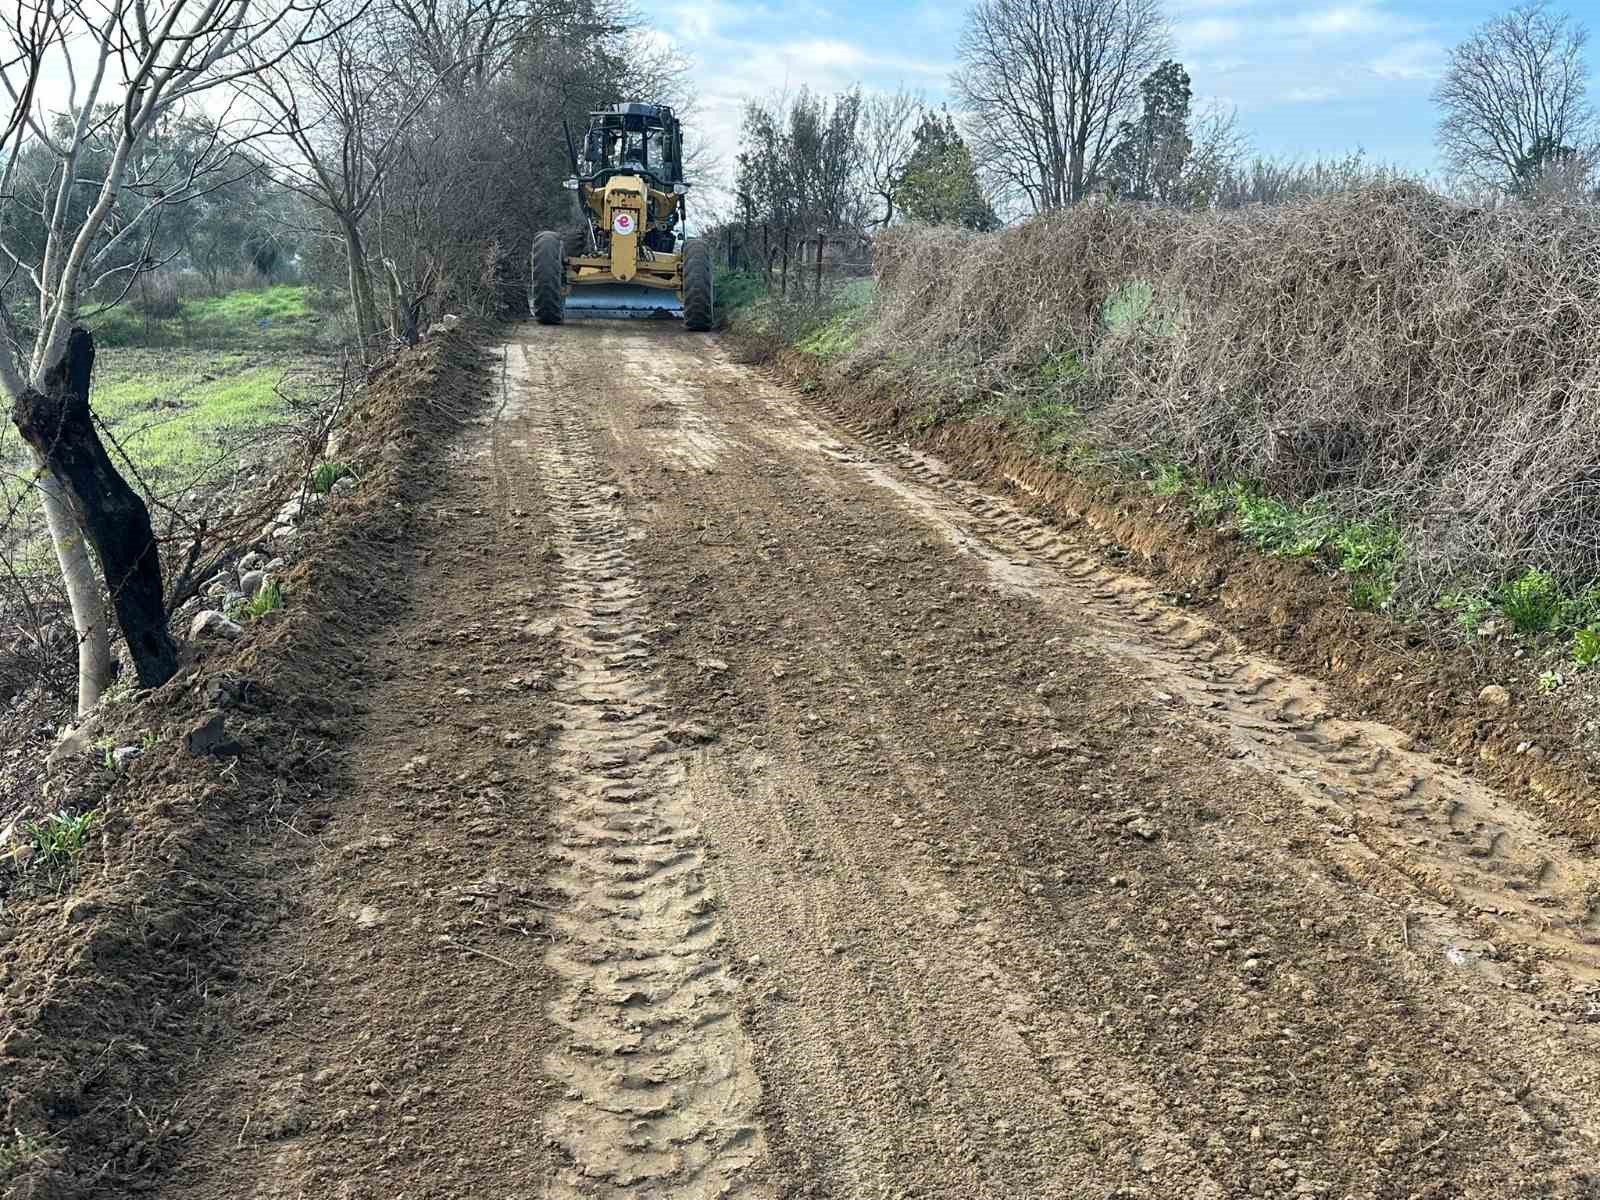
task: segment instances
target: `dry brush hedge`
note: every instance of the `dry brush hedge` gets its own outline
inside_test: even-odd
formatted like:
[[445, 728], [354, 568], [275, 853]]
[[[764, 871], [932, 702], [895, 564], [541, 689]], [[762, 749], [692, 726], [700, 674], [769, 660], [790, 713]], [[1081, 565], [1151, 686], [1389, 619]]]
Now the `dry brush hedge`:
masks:
[[1014, 396], [1061, 406], [1077, 442], [1102, 452], [1181, 466], [1213, 482], [1248, 481], [1287, 499], [1323, 501], [1348, 517], [1392, 521], [1403, 540], [1402, 589], [1423, 594], [1540, 568], [1575, 586], [1600, 577], [1600, 212], [1562, 208], [1473, 210], [1412, 187], [1386, 187], [1293, 204], [1196, 215], [1124, 205], [1084, 204], [989, 236], [922, 228], [897, 229], [878, 240], [878, 305], [856, 355], [906, 375], [944, 412]]

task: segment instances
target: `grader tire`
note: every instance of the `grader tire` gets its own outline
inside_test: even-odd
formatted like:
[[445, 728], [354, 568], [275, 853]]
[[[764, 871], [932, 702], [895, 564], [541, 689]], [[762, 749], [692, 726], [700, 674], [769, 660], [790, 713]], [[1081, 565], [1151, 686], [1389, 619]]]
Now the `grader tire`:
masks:
[[711, 247], [704, 240], [696, 239], [686, 242], [683, 254], [683, 300], [685, 329], [704, 333], [712, 328], [714, 319], [714, 303]]
[[564, 318], [565, 257], [562, 234], [552, 231], [545, 231], [537, 234], [532, 244], [531, 261], [530, 308], [539, 323], [547, 325], [561, 324]]

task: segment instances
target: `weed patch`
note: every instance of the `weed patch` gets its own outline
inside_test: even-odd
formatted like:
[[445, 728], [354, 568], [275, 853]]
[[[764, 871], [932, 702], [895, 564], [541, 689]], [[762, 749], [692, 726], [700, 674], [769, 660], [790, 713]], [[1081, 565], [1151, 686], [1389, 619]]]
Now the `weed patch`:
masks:
[[308, 482], [310, 490], [315, 494], [323, 495], [329, 493], [340, 480], [349, 477], [353, 474], [349, 467], [341, 463], [323, 462], [313, 471]]
[[257, 620], [284, 607], [284, 595], [278, 581], [272, 580], [265, 584], [253, 599], [246, 602], [240, 609], [240, 615], [247, 620]]
[[1563, 598], [1557, 581], [1545, 571], [1530, 570], [1501, 587], [1498, 597], [1501, 609], [1519, 634], [1538, 634], [1548, 632], [1554, 627], [1563, 607]]
[[10, 1137], [0, 1138], [0, 1175], [10, 1171], [27, 1165], [44, 1151], [45, 1147], [42, 1140], [15, 1130]]
[[34, 852], [33, 864], [41, 869], [56, 870], [71, 868], [85, 847], [98, 817], [97, 811], [91, 810], [75, 815], [53, 813], [26, 828], [29, 842]]
[[1600, 663], [1600, 628], [1579, 629], [1573, 636], [1572, 656], [1575, 663], [1581, 667], [1590, 667]]

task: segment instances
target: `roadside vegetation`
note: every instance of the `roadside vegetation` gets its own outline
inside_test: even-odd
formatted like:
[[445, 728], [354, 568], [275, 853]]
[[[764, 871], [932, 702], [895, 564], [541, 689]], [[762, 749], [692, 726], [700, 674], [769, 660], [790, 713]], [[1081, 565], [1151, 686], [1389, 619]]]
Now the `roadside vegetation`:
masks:
[[[770, 297], [746, 307], [738, 326], [914, 400], [908, 424], [922, 434], [944, 423], [999, 417], [1039, 456], [1076, 473], [1132, 482], [1185, 507], [1198, 525], [1230, 531], [1269, 555], [1316, 562], [1346, 579], [1351, 607], [1429, 622], [1468, 638], [1505, 632], [1541, 649], [1561, 676], [1600, 664], [1600, 511], [1593, 502], [1593, 447], [1600, 443], [1600, 412], [1592, 404], [1592, 336], [1600, 311], [1584, 300], [1587, 264], [1600, 245], [1600, 223], [1580, 213], [1514, 207], [1464, 218], [1458, 207], [1417, 187], [1383, 186], [1242, 213], [1186, 213], [1112, 204], [1088, 204], [993, 234], [905, 227], [878, 239], [876, 287], [853, 284], [785, 305]], [[1521, 314], [1551, 303], [1569, 316], [1535, 330]], [[930, 260], [949, 264], [936, 280], [924, 268]], [[1062, 247], [1077, 269], [1060, 270]]]

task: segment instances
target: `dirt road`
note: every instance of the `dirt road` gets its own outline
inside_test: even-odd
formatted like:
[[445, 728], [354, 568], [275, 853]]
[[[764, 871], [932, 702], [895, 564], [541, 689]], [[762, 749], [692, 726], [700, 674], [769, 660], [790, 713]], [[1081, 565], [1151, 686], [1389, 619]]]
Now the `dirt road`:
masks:
[[366, 647], [383, 679], [351, 744], [347, 783], [282, 886], [295, 911], [241, 968], [256, 1007], [198, 1059], [181, 1115], [195, 1134], [160, 1194], [186, 1198], [837, 1197], [1572, 1197], [1600, 1195], [1600, 1010], [1588, 997], [1600, 970], [1596, 867], [1496, 796], [1230, 640], [1102, 562], [1095, 549], [951, 478], [940, 464], [853, 431], [825, 407], [736, 362], [726, 346], [668, 327], [599, 323], [522, 330], [506, 344], [492, 416], [467, 429], [434, 503], [415, 518], [411, 616]]

